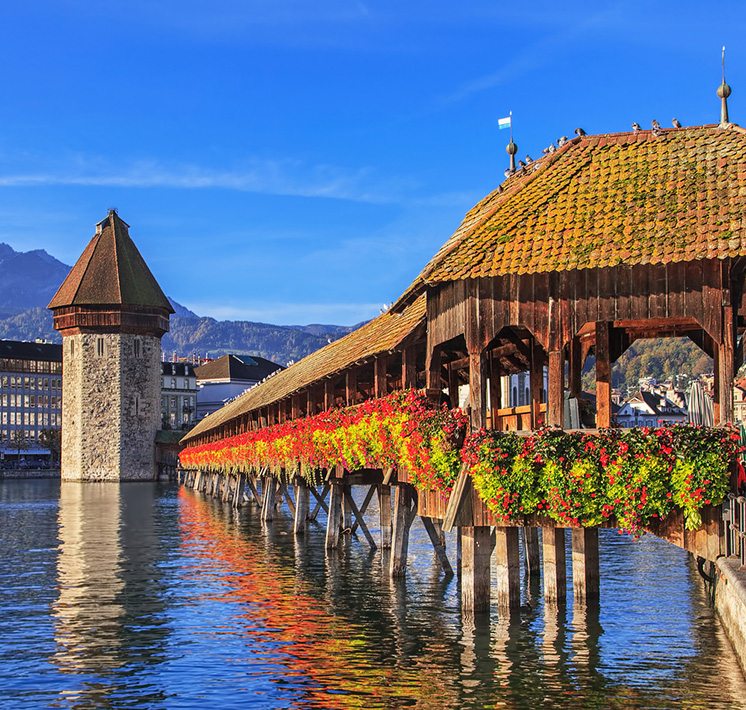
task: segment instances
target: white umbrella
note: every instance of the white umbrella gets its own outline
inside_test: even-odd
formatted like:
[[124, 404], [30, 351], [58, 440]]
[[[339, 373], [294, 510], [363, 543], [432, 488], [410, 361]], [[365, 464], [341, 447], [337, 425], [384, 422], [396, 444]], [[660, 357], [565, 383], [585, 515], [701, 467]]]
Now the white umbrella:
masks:
[[714, 418], [712, 398], [704, 391], [699, 381], [695, 380], [690, 387], [688, 399], [688, 420], [691, 424], [707, 426], [713, 426]]

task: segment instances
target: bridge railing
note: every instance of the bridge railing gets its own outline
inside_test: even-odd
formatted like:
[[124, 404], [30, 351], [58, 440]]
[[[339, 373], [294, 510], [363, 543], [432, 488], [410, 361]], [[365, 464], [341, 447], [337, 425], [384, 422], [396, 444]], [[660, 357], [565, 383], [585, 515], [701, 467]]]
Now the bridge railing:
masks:
[[732, 493], [728, 495], [727, 505], [724, 506], [724, 515], [726, 530], [727, 556], [739, 557], [741, 566], [746, 566], [746, 497], [736, 495]]

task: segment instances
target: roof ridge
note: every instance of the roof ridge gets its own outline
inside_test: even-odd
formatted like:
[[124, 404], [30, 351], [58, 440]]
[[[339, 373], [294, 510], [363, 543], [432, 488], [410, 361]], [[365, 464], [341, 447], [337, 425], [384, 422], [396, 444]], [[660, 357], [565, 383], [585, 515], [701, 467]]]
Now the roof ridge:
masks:
[[117, 237], [117, 227], [115, 218], [116, 214], [115, 210], [111, 210], [107, 218], [113, 235], [114, 243], [115, 275], [116, 273], [117, 288], [119, 295], [119, 301], [123, 302], [122, 283], [120, 265], [120, 258], [119, 251], [120, 245], [119, 240]]

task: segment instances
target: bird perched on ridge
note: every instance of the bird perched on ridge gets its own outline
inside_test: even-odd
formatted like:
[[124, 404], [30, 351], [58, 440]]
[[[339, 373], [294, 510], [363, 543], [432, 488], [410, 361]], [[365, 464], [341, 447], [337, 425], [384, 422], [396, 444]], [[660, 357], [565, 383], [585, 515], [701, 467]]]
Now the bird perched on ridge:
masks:
[[521, 169], [525, 168], [527, 164], [522, 160], [519, 160], [518, 162], [519, 166]]
[[641, 129], [640, 123], [634, 122], [632, 124], [632, 131], [635, 133], [639, 132]]
[[561, 147], [566, 144], [568, 140], [566, 136], [562, 136], [558, 139], [557, 143], [558, 147]]
[[651, 123], [652, 129], [655, 130], [660, 130], [661, 126], [659, 122], [655, 119], [653, 119]]
[[514, 173], [509, 169], [506, 169], [504, 172], [505, 177], [508, 178]]
[[579, 127], [574, 130], [575, 135], [579, 137], [585, 136], [586, 135], [586, 131], [582, 128]]
[[677, 129], [681, 128], [682, 127], [680, 122], [677, 118], [673, 118], [672, 123], [673, 127]]
[[534, 162], [530, 155], [526, 155], [525, 158], [525, 160], [526, 164], [530, 164], [533, 162]]

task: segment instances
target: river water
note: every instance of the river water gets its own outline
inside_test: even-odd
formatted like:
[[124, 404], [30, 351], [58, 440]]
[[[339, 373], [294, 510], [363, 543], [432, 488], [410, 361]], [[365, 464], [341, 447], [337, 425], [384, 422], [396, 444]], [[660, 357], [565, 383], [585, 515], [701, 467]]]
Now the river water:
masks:
[[0, 481], [0, 694], [2, 707], [245, 707], [278, 708], [332, 707], [507, 708], [565, 707], [604, 708], [739, 707], [746, 702], [746, 683], [722, 629], [708, 604], [700, 577], [684, 552], [648, 536], [637, 542], [611, 531], [601, 531], [602, 602], [599, 608], [570, 607], [561, 613], [544, 608], [535, 590], [524, 590], [527, 604], [518, 619], [476, 625], [460, 618], [457, 579], [443, 579], [419, 520], [413, 525], [407, 580], [393, 583], [382, 572], [381, 553], [370, 553], [364, 539], [347, 543], [330, 556], [325, 556], [323, 524], [312, 525], [305, 539], [295, 542], [288, 514], [263, 526], [255, 509], [234, 510], [170, 484], [63, 484], [53, 481]]

